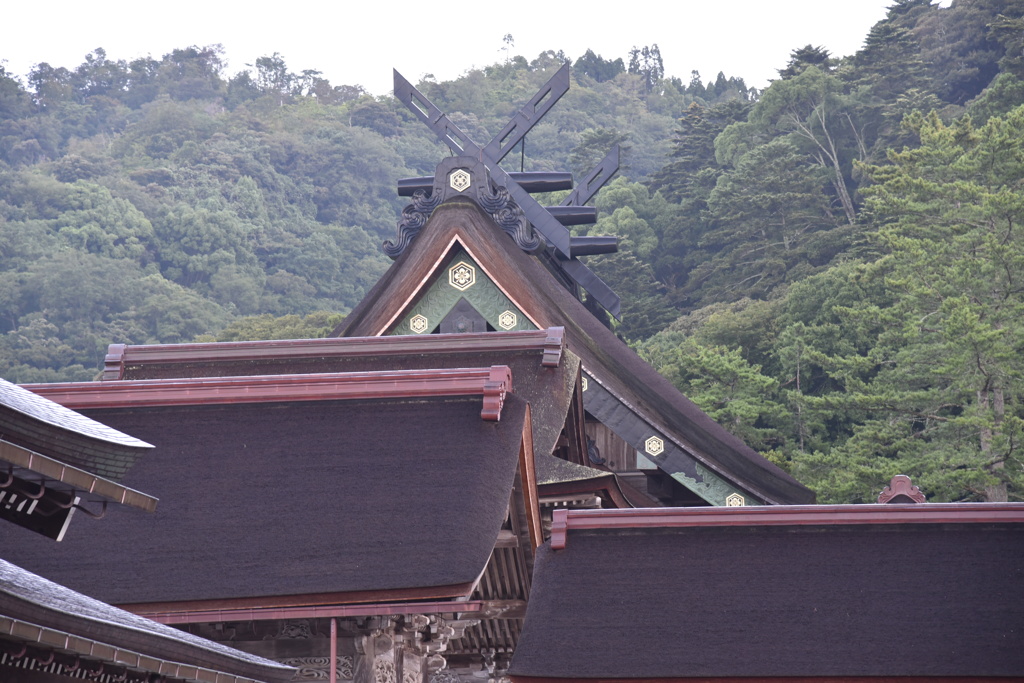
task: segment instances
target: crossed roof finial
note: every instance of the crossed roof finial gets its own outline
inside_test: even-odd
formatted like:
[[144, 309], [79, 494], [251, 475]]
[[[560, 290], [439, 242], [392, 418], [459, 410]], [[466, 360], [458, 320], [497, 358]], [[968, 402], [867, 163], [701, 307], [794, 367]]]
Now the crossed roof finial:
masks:
[[[510, 174], [500, 167], [500, 163], [569, 89], [569, 68], [567, 64], [562, 66], [486, 145], [478, 145], [395, 69], [394, 74], [394, 94], [407, 108], [430, 128], [440, 140], [459, 156], [472, 157], [484, 165], [494, 186], [507, 192], [556, 258], [552, 259], [568, 276], [585, 290], [616, 318], [620, 316], [620, 301], [615, 292], [575, 256], [585, 253], [600, 253], [614, 250], [614, 238], [573, 237], [562, 221], [575, 223], [593, 222], [594, 218], [580, 218], [579, 211], [565, 210], [572, 206], [591, 210], [589, 216], [596, 216], [592, 209], [583, 206], [619, 168], [619, 147], [615, 146], [612, 150], [557, 207], [545, 207], [538, 203], [524, 186], [530, 174]], [[421, 203], [422, 209], [429, 213], [440, 201], [439, 196]], [[571, 188], [571, 176], [568, 183], [559, 189]]]

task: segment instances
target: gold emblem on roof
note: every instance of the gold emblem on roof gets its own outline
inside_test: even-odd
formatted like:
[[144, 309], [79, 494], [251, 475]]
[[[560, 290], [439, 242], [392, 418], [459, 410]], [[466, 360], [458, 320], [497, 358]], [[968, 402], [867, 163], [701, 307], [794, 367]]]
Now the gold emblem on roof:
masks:
[[449, 182], [451, 187], [458, 192], [462, 192], [469, 188], [471, 181], [471, 176], [465, 169], [457, 169], [449, 175]]
[[410, 329], [417, 334], [421, 334], [427, 331], [428, 327], [428, 319], [419, 313], [411, 318], [410, 323]]
[[652, 436], [645, 441], [645, 451], [648, 455], [655, 456], [660, 455], [664, 450], [664, 443], [662, 439], [656, 436]]
[[451, 286], [461, 291], [465, 291], [475, 283], [475, 268], [465, 262], [461, 261], [449, 269], [449, 282]]
[[500, 314], [498, 319], [498, 323], [501, 328], [506, 330], [510, 330], [516, 326], [517, 322], [517, 317], [514, 312], [507, 310]]
[[735, 492], [726, 497], [725, 502], [726, 506], [745, 506], [745, 498], [741, 495]]
[[589, 386], [588, 377], [584, 374], [581, 379], [582, 391], [587, 391]]

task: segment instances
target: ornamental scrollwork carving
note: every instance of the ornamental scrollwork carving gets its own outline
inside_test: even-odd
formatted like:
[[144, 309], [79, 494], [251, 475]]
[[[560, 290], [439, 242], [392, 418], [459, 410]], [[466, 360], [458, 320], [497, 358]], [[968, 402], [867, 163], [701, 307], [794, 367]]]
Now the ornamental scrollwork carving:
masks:
[[427, 192], [420, 190], [413, 194], [413, 202], [403, 209], [402, 217], [398, 224], [398, 234], [394, 240], [386, 240], [383, 244], [383, 250], [388, 257], [395, 259], [401, 255], [418, 233], [422, 230], [434, 209], [440, 204], [442, 198], [440, 194]]
[[275, 639], [309, 639], [313, 637], [311, 627], [309, 620], [303, 619], [298, 620], [290, 620], [281, 622], [280, 628]]
[[520, 207], [516, 204], [507, 190], [502, 187], [498, 187], [491, 193], [484, 188], [481, 192], [479, 199], [481, 206], [491, 217], [515, 242], [522, 249], [530, 253], [535, 252], [543, 246], [540, 238], [533, 228]]
[[447, 668], [431, 674], [429, 678], [429, 683], [462, 683], [460, 677], [455, 671]]
[[[295, 667], [297, 670], [293, 678], [297, 680], [330, 680], [330, 657], [299, 657], [295, 658], [278, 659], [277, 661], [287, 666]], [[336, 665], [336, 674], [338, 679], [347, 680], [353, 680], [353, 656], [339, 656]]]
[[375, 683], [396, 683], [397, 679], [396, 668], [394, 662], [389, 658], [382, 656], [377, 656], [374, 661], [373, 672]]

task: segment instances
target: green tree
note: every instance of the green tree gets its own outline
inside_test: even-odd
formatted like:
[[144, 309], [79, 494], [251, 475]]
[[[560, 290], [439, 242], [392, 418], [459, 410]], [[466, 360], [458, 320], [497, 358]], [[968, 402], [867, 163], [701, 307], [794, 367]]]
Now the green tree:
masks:
[[[1021, 360], [1024, 312], [1020, 275], [1024, 270], [1024, 244], [1017, 229], [1024, 218], [1024, 193], [1019, 182], [1024, 172], [1024, 107], [1018, 107], [1004, 119], [994, 118], [978, 130], [966, 118], [946, 127], [935, 114], [910, 122], [920, 131], [921, 147], [890, 154], [892, 165], [868, 168], [876, 184], [870, 189], [869, 210], [879, 226], [878, 237], [888, 253], [871, 267], [871, 275], [896, 294], [895, 302], [882, 306], [870, 301], [848, 307], [846, 314], [852, 323], [873, 319], [881, 330], [871, 350], [837, 359], [834, 375], [846, 384], [841, 404], [863, 412], [849, 439], [829, 452], [798, 458], [799, 471], [819, 480], [827, 498], [867, 499], [870, 486], [900, 471], [912, 475], [921, 487], [939, 500], [1003, 500], [1022, 497], [1024, 474], [1018, 445], [1024, 433], [1024, 364]], [[831, 470], [838, 460], [846, 464], [845, 473]]]
[[574, 62], [573, 67], [576, 72], [585, 74], [599, 83], [609, 81], [625, 71], [623, 59], [606, 60], [589, 49]]
[[629, 53], [628, 73], [640, 76], [645, 92], [650, 93], [658, 82], [663, 79], [665, 74], [663, 62], [660, 50], [657, 44], [640, 48], [634, 46]]
[[[761, 99], [754, 106], [744, 130], [772, 135], [789, 134], [805, 147], [818, 166], [826, 170], [837, 199], [848, 222], [855, 223], [857, 214], [849, 177], [853, 158], [865, 159], [867, 152], [863, 131], [856, 118], [856, 107], [854, 101], [844, 95], [841, 80], [813, 66], [809, 66], [796, 76], [775, 82], [762, 93]], [[721, 160], [726, 154], [726, 146], [730, 138], [728, 128], [716, 143], [716, 152]], [[737, 128], [745, 124], [732, 124]]]

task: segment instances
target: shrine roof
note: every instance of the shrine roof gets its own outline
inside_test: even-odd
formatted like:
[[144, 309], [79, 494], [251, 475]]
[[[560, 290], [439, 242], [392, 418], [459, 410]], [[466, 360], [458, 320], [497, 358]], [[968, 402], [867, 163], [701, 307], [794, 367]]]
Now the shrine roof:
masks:
[[584, 370], [623, 405], [704, 466], [771, 503], [791, 504], [812, 502], [815, 494], [711, 419], [638, 356], [548, 272], [541, 262], [518, 248], [473, 201], [457, 198], [437, 206], [421, 233], [331, 335], [346, 337], [363, 337], [387, 334], [402, 311], [421, 294], [422, 288], [455, 244], [466, 250], [509, 297], [540, 328], [565, 327], [566, 346], [581, 358]]
[[0, 379], [0, 433], [2, 440], [67, 464], [95, 475], [117, 481], [138, 458], [152, 448], [150, 444], [98, 422], [19, 386]]
[[509, 672], [514, 683], [543, 680], [686, 679], [729, 678], [1019, 676], [1024, 669], [1024, 606], [1019, 597], [1024, 574], [1024, 504], [923, 504], [911, 505], [817, 506], [582, 511], [556, 512], [555, 526], [563, 525], [564, 547], [554, 529], [551, 544], [540, 547], [524, 630]]
[[535, 467], [537, 475], [537, 484], [541, 495], [548, 498], [583, 493], [593, 493], [605, 496], [618, 508], [646, 507], [655, 507], [660, 505], [656, 499], [625, 482], [614, 472], [577, 464], [554, 456], [536, 455], [535, 460]]
[[[481, 396], [451, 396], [289, 400], [286, 396], [249, 403], [211, 403], [199, 393], [191, 403], [80, 408], [88, 416], [156, 444], [153, 453], [129, 472], [126, 482], [162, 496], [161, 510], [151, 516], [127, 512], [107, 518], [101, 526], [87, 519], [74, 535], [57, 546], [42, 543], [16, 527], [0, 529], [0, 542], [6, 557], [35, 572], [111, 603], [122, 605], [182, 603], [226, 607], [330, 604], [374, 600], [464, 597], [486, 564], [506, 514], [519, 457], [528, 407], [522, 399], [507, 393], [499, 422], [481, 419]], [[109, 384], [144, 385], [146, 381]]]
[[291, 681], [294, 669], [269, 660], [242, 652], [130, 613], [71, 590], [0, 559], [0, 638], [31, 646], [32, 652], [50, 656], [56, 648], [63, 660], [72, 661], [78, 656], [83, 667], [91, 668], [98, 662], [104, 664], [107, 672], [116, 675], [118, 668], [127, 666], [134, 670], [188, 680], [215, 680], [227, 683]]
[[531, 404], [534, 449], [537, 454], [549, 454], [553, 451], [568, 411], [580, 365], [580, 358], [565, 348], [561, 329], [477, 334], [310, 339], [133, 346], [111, 345], [107, 358], [106, 379], [126, 381], [184, 378], [208, 378], [244, 375], [254, 377], [277, 374], [400, 371], [507, 365], [512, 371], [515, 394]]

